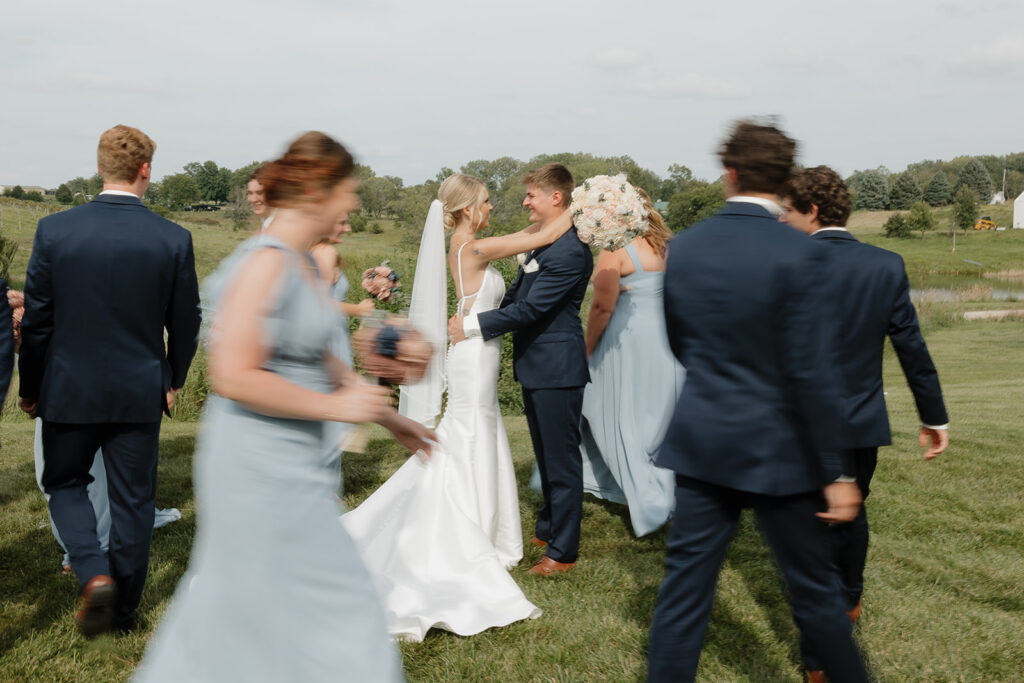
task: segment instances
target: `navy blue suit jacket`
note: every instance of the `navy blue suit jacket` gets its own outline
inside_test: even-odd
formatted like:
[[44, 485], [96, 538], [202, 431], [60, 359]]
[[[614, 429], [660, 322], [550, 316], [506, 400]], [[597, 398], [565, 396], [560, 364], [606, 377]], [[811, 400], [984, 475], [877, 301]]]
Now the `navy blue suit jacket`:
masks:
[[891, 444], [890, 426], [884, 398], [882, 372], [884, 343], [887, 335], [892, 343], [915, 400], [921, 421], [929, 425], [942, 425], [948, 422], [937, 373], [919, 328], [916, 313], [909, 296], [909, 283], [902, 258], [898, 254], [860, 242], [848, 232], [827, 230], [815, 233], [812, 238], [827, 246], [832, 293], [830, 298], [838, 308], [839, 333], [836, 339], [836, 361], [840, 369], [848, 428], [846, 448], [867, 448]]
[[590, 379], [585, 345], [579, 313], [593, 269], [593, 256], [588, 246], [579, 240], [577, 230], [573, 227], [552, 244], [534, 251], [532, 257], [539, 264], [536, 271], [527, 274], [521, 267], [516, 279], [507, 292], [499, 309], [482, 313], [478, 317], [483, 338], [488, 339], [513, 331], [514, 375], [525, 389], [546, 389], [584, 386]]
[[0, 407], [2, 407], [6, 397], [12, 377], [14, 360], [13, 313], [7, 298], [8, 287], [5, 280], [0, 279]]
[[674, 354], [687, 370], [687, 377], [656, 463], [685, 476], [733, 489], [769, 495], [792, 495], [818, 489], [850, 471], [839, 458], [841, 415], [835, 372], [827, 360], [832, 326], [825, 303], [824, 246], [779, 221], [764, 208], [752, 203], [729, 202], [717, 215], [677, 235], [670, 244], [666, 270], [664, 302], [668, 337]]
[[65, 423], [159, 422], [168, 387], [181, 388], [196, 349], [200, 321], [198, 289], [191, 236], [188, 231], [148, 210], [135, 196], [99, 195], [93, 202], [44, 218], [39, 223], [27, 271], [20, 362], [21, 396], [38, 400], [38, 414], [46, 420]]

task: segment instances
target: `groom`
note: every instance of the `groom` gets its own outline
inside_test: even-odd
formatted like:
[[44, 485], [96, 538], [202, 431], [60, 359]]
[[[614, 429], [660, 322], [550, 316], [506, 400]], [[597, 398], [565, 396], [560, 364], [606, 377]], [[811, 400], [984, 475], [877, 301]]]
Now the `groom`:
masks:
[[[498, 309], [449, 320], [449, 334], [453, 344], [468, 337], [481, 336], [486, 340], [510, 332], [514, 333], [514, 372], [523, 389], [524, 405], [542, 484], [544, 502], [537, 519], [534, 544], [546, 548], [546, 556], [527, 573], [543, 576], [571, 570], [578, 556], [583, 495], [580, 444], [580, 422], [584, 387], [590, 378], [579, 312], [593, 268], [593, 257], [588, 247], [581, 242], [574, 227], [552, 244], [530, 252]], [[556, 163], [533, 169], [521, 179], [527, 188], [523, 206], [530, 209], [530, 220], [543, 227], [567, 211], [575, 181], [567, 167]]]

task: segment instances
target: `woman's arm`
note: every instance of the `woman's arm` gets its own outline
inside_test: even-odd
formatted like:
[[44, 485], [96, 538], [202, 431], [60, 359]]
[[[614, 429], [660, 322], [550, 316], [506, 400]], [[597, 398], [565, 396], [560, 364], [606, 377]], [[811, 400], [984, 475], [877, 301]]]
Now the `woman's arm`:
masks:
[[605, 250], [600, 252], [595, 266], [592, 282], [594, 290], [588, 320], [586, 335], [586, 346], [588, 357], [592, 354], [606, 327], [614, 310], [619, 296], [620, 284], [620, 264], [621, 260], [620, 251], [609, 251]]
[[519, 232], [507, 235], [491, 237], [475, 240], [470, 250], [475, 258], [487, 262], [532, 250], [552, 243], [568, 231], [572, 226], [572, 220], [571, 213], [567, 210], [543, 228], [532, 232], [530, 228]]
[[364, 317], [371, 314], [375, 309], [375, 299], [368, 298], [361, 301], [357, 304], [353, 304], [344, 302], [336, 302], [340, 311], [349, 317]]
[[209, 349], [209, 376], [212, 388], [221, 396], [239, 402], [255, 412], [275, 417], [352, 422], [380, 421], [390, 418], [389, 392], [386, 388], [363, 384], [347, 386], [331, 394], [323, 394], [297, 385], [272, 372], [262, 369], [270, 353], [262, 342], [264, 335], [264, 320], [284, 273], [286, 254], [276, 249], [265, 249], [256, 253], [243, 265], [223, 298], [213, 327]]
[[320, 278], [329, 286], [333, 285], [337, 280], [337, 262], [338, 257], [336, 249], [332, 245], [320, 243], [314, 246], [310, 252], [318, 271]]

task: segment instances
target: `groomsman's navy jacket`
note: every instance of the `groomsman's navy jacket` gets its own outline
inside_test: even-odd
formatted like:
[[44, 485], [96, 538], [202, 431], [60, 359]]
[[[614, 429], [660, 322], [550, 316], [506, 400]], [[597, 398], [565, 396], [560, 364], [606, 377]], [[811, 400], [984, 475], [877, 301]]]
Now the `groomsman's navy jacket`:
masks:
[[21, 396], [38, 399], [38, 414], [48, 421], [64, 423], [157, 422], [166, 408], [165, 394], [169, 387], [181, 388], [197, 346], [200, 319], [198, 289], [191, 236], [187, 230], [151, 212], [134, 196], [102, 194], [89, 203], [40, 220], [27, 272], [20, 362]]
[[841, 419], [837, 377], [829, 359], [834, 327], [826, 301], [825, 246], [781, 222], [764, 207], [752, 203], [728, 202], [719, 214], [677, 235], [670, 244], [664, 285], [667, 334], [674, 354], [688, 374], [656, 463], [691, 478], [742, 491], [779, 496], [811, 492], [849, 472], [839, 454]]
[[846, 420], [848, 425], [845, 448], [867, 448], [891, 444], [891, 436], [883, 389], [882, 368], [885, 337], [889, 336], [911, 390], [922, 422], [930, 426], [944, 426], [948, 421], [937, 373], [921, 333], [909, 293], [909, 283], [902, 258], [898, 254], [860, 242], [845, 229], [823, 229], [813, 234], [812, 238], [827, 246], [829, 277], [832, 281], [831, 300], [837, 308], [836, 360], [842, 377]]

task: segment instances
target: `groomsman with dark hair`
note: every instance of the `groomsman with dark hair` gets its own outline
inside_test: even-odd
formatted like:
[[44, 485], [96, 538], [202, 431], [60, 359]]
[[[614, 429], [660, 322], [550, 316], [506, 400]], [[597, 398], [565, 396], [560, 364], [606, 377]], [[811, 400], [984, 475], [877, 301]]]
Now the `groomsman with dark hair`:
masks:
[[[20, 406], [28, 415], [41, 417], [44, 460], [42, 480], [54, 524], [66, 546], [83, 598], [76, 619], [83, 634], [89, 637], [112, 628], [131, 630], [146, 578], [154, 516], [158, 446], [162, 411], [169, 414], [197, 347], [200, 321], [198, 289], [191, 235], [187, 230], [149, 211], [140, 200], [149, 185], [155, 143], [139, 129], [118, 125], [102, 134], [96, 155], [104, 189], [93, 201], [40, 220], [27, 270], [20, 364]], [[94, 455], [102, 447], [111, 514], [109, 557], [101, 548], [94, 511], [87, 492]]]
[[[937, 373], [920, 330], [915, 310], [909, 295], [909, 283], [902, 258], [898, 254], [858, 241], [845, 227], [850, 211], [850, 196], [839, 174], [826, 166], [799, 170], [783, 189], [783, 213], [780, 219], [828, 247], [829, 298], [838, 310], [834, 354], [844, 389], [845, 447], [862, 497], [866, 500], [877, 461], [878, 447], [892, 443], [883, 390], [883, 353], [885, 338], [889, 337], [916, 403], [921, 423], [920, 444], [928, 447], [923, 457], [928, 461], [944, 451], [948, 444], [948, 420]], [[838, 543], [836, 556], [847, 614], [855, 622], [862, 609], [863, 574], [868, 547], [868, 520], [863, 505], [853, 522], [835, 527]], [[820, 662], [805, 647], [805, 663], [811, 672], [810, 680], [822, 680]]]
[[717, 215], [681, 233], [671, 243], [666, 269], [664, 302], [668, 336], [673, 353], [687, 370], [687, 379], [656, 463], [676, 472], [676, 508], [668, 540], [666, 569], [651, 628], [648, 677], [652, 681], [694, 681], [720, 569], [742, 509], [753, 508], [765, 538], [773, 550], [792, 597], [794, 617], [809, 648], [823, 655], [823, 666], [832, 682], [867, 680], [844, 610], [832, 557], [833, 536], [824, 522], [845, 522], [855, 518], [861, 497], [837, 446], [841, 411], [828, 351], [833, 323], [826, 317], [824, 247], [779, 222], [778, 192], [791, 173], [796, 143], [772, 125], [746, 121], [737, 123], [720, 150], [728, 201]]

